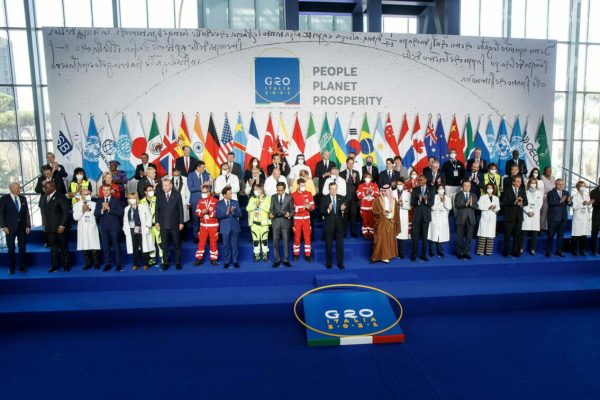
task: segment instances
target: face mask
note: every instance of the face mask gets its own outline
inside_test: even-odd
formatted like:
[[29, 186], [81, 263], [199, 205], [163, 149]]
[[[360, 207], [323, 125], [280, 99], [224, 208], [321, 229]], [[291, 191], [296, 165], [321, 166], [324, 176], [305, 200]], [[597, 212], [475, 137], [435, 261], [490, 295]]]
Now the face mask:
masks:
[[487, 191], [488, 194], [492, 194], [493, 193], [493, 189], [492, 188], [488, 188]]
[[252, 166], [257, 167], [258, 166], [258, 162], [254, 161], [252, 164]]
[[450, 156], [450, 158], [454, 160], [456, 158], [456, 154], [455, 153], [451, 153]]
[[440, 195], [442, 195], [446, 192], [445, 191], [444, 189], [440, 189], [436, 192]]
[[413, 180], [417, 178], [417, 175], [416, 174], [412, 174], [410, 177], [412, 178], [410, 179], [414, 179]]
[[86, 195], [85, 197], [84, 195], [84, 200], [87, 201], [91, 201], [92, 196], [90, 195]]
[[137, 202], [137, 200], [135, 199], [128, 199], [128, 203], [131, 205], [135, 205]]
[[300, 159], [297, 161], [299, 162], [297, 163], [301, 165], [304, 164], [304, 159]]
[[366, 165], [369, 167], [370, 167], [374, 164], [373, 163], [369, 161], [365, 163], [367, 164]]
[[305, 185], [301, 185], [303, 186], [300, 186], [300, 191], [303, 192], [306, 190], [306, 186]]
[[583, 193], [585, 189], [584, 187], [581, 187], [577, 190], [581, 193]]
[[400, 192], [402, 192], [404, 188], [402, 184], [398, 184], [400, 185], [397, 185], [397, 190]]
[[253, 193], [255, 197], [259, 197], [260, 196], [260, 192], [256, 190], [253, 192]]
[[371, 182], [371, 178], [366, 178], [365, 181], [366, 183], [370, 183]]
[[533, 175], [532, 176], [537, 179], [539, 175], [538, 173], [533, 173]]
[[148, 192], [147, 193], [148, 197], [154, 197], [154, 191], [150, 191]]
[[228, 175], [229, 171], [227, 170], [223, 170], [222, 173], [223, 177], [224, 176]]
[[208, 197], [208, 194], [204, 192], [201, 194], [201, 197], [205, 199], [206, 198]]
[[535, 191], [537, 189], [537, 185], [530, 185], [529, 188], [530, 190]]
[[496, 170], [489, 170], [489, 172], [492, 176], [493, 175], [496, 173]]
[[79, 174], [77, 176], [76, 174], [76, 179], [80, 181], [81, 180], [83, 180], [83, 175]]

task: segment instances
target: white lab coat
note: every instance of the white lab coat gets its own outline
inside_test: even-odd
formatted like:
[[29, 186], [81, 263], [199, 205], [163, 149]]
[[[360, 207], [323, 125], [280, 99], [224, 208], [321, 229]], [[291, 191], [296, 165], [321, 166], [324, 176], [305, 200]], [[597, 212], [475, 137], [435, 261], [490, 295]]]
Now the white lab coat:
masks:
[[224, 199], [223, 198], [222, 191], [226, 186], [230, 186], [232, 190], [232, 198], [237, 201], [238, 199], [237, 195], [240, 191], [240, 184], [239, 179], [237, 176], [230, 173], [228, 177], [224, 175], [220, 175], [215, 181], [215, 187], [214, 189], [216, 194], [218, 194], [220, 200]]
[[[155, 247], [151, 232], [152, 222], [152, 213], [149, 207], [144, 204], [138, 204], [139, 214], [141, 223], [142, 245], [142, 250], [144, 253], [153, 251]], [[123, 224], [123, 229], [126, 240], [127, 254], [133, 254], [133, 249], [132, 238], [128, 215], [131, 206], [129, 205], [124, 209]]]
[[573, 212], [571, 236], [586, 236], [591, 235], [591, 224], [592, 206], [588, 204], [583, 206], [584, 201], [589, 203], [590, 199], [589, 193], [585, 192], [582, 194], [577, 191], [572, 197], [572, 208]]
[[88, 250], [100, 250], [100, 242], [98, 229], [96, 219], [94, 215], [96, 204], [94, 201], [87, 201], [87, 204], [92, 211], [82, 212], [83, 200], [81, 200], [73, 205], [73, 219], [78, 222], [77, 227], [77, 251]]
[[[410, 203], [411, 193], [407, 190], [403, 190], [400, 197], [403, 202], [400, 208], [399, 216], [400, 220], [400, 232], [396, 238], [402, 240], [409, 240], [411, 237], [409, 233], [409, 212], [411, 208]], [[392, 196], [399, 201], [398, 190], [392, 190]]]
[[[487, 193], [481, 196], [478, 201], [478, 207], [481, 212], [481, 216], [478, 229], [477, 236], [488, 238], [496, 238], [496, 228], [497, 214], [500, 209], [500, 205], [499, 198], [494, 195], [491, 200]], [[489, 210], [490, 205], [494, 205], [497, 207], [493, 210]]]
[[[190, 193], [189, 188], [187, 183], [187, 179], [185, 176], [181, 176], [182, 180], [182, 187], [180, 190], [181, 197], [182, 199], [183, 209], [184, 223], [190, 220], [190, 210], [187, 205], [190, 205]], [[171, 180], [175, 177], [171, 176]]]
[[289, 186], [287, 183], [286, 177], [282, 175], [280, 176], [278, 180], [276, 180], [272, 175], [267, 178], [266, 179], [264, 185], [264, 191], [266, 195], [270, 197], [271, 196], [276, 193], [277, 193], [277, 189], [276, 187], [279, 182], [286, 184], [285, 193], [290, 193], [289, 190]]
[[323, 195], [329, 195], [330, 193], [329, 188], [329, 184], [334, 181], [337, 185], [337, 194], [344, 196], [346, 196], [346, 183], [344, 179], [339, 176], [334, 177], [330, 175], [325, 181], [323, 188]]
[[442, 202], [439, 195], [436, 194], [431, 211], [431, 217], [432, 219], [429, 225], [428, 232], [428, 240], [435, 242], [448, 242], [450, 239], [449, 223], [448, 216], [449, 212], [452, 208], [452, 201], [449, 195], [444, 195], [444, 201]]
[[[522, 226], [522, 231], [540, 231], [540, 224], [541, 218], [540, 211], [542, 207], [544, 199], [544, 190], [540, 191], [538, 185], [538, 190], [534, 191], [527, 190], [527, 197], [528, 205], [523, 208], [524, 219]], [[532, 212], [535, 214], [531, 217], [528, 216], [527, 212]], [[539, 180], [538, 179], [538, 183], [543, 181]]]

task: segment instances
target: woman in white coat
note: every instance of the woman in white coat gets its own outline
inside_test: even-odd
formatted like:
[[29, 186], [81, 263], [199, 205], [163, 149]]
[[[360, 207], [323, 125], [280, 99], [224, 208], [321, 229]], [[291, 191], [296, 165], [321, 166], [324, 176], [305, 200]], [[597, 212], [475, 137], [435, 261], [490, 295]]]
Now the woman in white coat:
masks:
[[392, 191], [392, 196], [396, 199], [399, 208], [400, 228], [400, 232], [396, 237], [398, 245], [398, 254], [400, 258], [404, 258], [404, 241], [410, 240], [410, 231], [409, 212], [411, 209], [410, 202], [411, 194], [409, 190], [405, 190], [404, 179], [401, 178], [396, 181], [396, 189]]
[[478, 237], [477, 248], [476, 255], [492, 255], [493, 251], [493, 245], [496, 234], [496, 227], [497, 215], [500, 209], [500, 204], [498, 196], [494, 195], [495, 188], [494, 185], [488, 183], [484, 189], [484, 194], [478, 199], [478, 208], [481, 212], [481, 216], [477, 233]]
[[85, 187], [80, 189], [80, 200], [73, 205], [73, 218], [77, 223], [77, 251], [83, 251], [84, 261], [84, 270], [88, 270], [93, 266], [96, 270], [100, 269], [99, 253], [100, 247], [100, 242], [98, 229], [94, 212], [97, 204], [91, 200], [91, 191]]
[[523, 253], [526, 239], [530, 233], [531, 236], [528, 253], [534, 256], [537, 245], [537, 239], [541, 223], [541, 211], [544, 201], [544, 191], [539, 188], [541, 180], [531, 176], [528, 181], [527, 192], [526, 192], [528, 203], [523, 209], [524, 218], [522, 226], [522, 231], [520, 247], [520, 252]]
[[127, 251], [128, 254], [133, 254], [133, 270], [137, 270], [141, 265], [147, 271], [150, 258], [150, 254], [154, 249], [154, 244], [151, 231], [152, 223], [152, 212], [148, 206], [140, 203], [136, 192], [132, 192], [127, 197], [128, 206], [125, 208], [123, 218], [123, 230], [125, 234]]
[[590, 201], [590, 196], [586, 189], [586, 185], [584, 181], [579, 181], [576, 185], [576, 191], [572, 197], [572, 208], [573, 212], [571, 238], [573, 255], [585, 255], [585, 242], [587, 236], [591, 235], [591, 226], [592, 206], [593, 202]]
[[289, 174], [287, 178], [288, 178], [289, 186], [291, 186], [296, 180], [300, 178], [300, 171], [304, 171], [308, 174], [308, 178], [312, 180], [312, 174], [311, 170], [305, 163], [305, 156], [302, 154], [298, 154], [296, 157], [296, 163], [292, 166]]
[[431, 220], [428, 231], [429, 249], [430, 258], [434, 256], [433, 244], [436, 243], [436, 251], [438, 257], [443, 257], [443, 251], [441, 243], [447, 242], [450, 240], [449, 219], [449, 212], [452, 208], [452, 201], [450, 196], [445, 194], [445, 185], [440, 185], [437, 189], [437, 194], [434, 199], [434, 204], [431, 209]]

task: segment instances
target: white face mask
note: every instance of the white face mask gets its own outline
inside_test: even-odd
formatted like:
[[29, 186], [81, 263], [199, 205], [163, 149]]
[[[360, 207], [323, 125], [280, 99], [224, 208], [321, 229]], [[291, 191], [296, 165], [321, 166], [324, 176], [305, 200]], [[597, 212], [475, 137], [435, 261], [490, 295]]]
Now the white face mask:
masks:
[[258, 162], [256, 161], [255, 160], [252, 164], [252, 166], [257, 167], [258, 166]]
[[489, 188], [486, 190], [488, 194], [492, 194], [494, 190], [491, 188]]
[[370, 183], [371, 182], [371, 178], [366, 178], [365, 181], [366, 183]]
[[583, 193], [585, 189], [585, 187], [581, 187], [577, 189], [579, 190], [578, 191], [581, 193]]
[[454, 160], [455, 158], [456, 160], [456, 153], [450, 153], [450, 158]]
[[255, 197], [259, 197], [260, 196], [260, 192], [257, 190], [256, 189], [253, 193]]
[[400, 192], [402, 192], [404, 188], [404, 186], [402, 184], [398, 184], [400, 185], [397, 185], [397, 190]]
[[305, 185], [301, 185], [299, 188], [301, 192], [304, 192], [306, 190], [306, 186]]
[[147, 193], [148, 197], [154, 197], [154, 191], [150, 191], [148, 192]]
[[437, 193], [440, 195], [443, 195], [445, 192], [445, 190], [443, 189], [438, 189]]
[[229, 172], [228, 170], [222, 170], [222, 173], [220, 173], [224, 176], [226, 176], [230, 173]]
[[80, 174], [78, 174], [77, 176], [76, 174], [76, 179], [80, 181], [84, 179], [83, 178], [84, 176]]
[[415, 174], [411, 174], [410, 178], [413, 180], [417, 179], [417, 175]]
[[128, 199], [128, 203], [131, 205], [135, 205], [137, 202], [137, 200], [132, 198], [130, 199]]
[[84, 195], [84, 200], [87, 201], [91, 201], [92, 196], [90, 195], [86, 195], [85, 197]]
[[206, 197], [207, 199], [208, 195], [207, 193], [203, 193], [202, 192], [201, 197], [205, 199]]
[[537, 185], [530, 185], [529, 188], [531, 191], [535, 191], [537, 189]]
[[298, 162], [298, 164], [302, 165], [303, 163], [304, 165], [305, 160], [303, 159], [299, 159]]
[[494, 175], [496, 172], [497, 171], [492, 169], [488, 171], [490, 172], [489, 173], [492, 175]]
[[537, 179], [539, 175], [537, 172], [535, 174], [534, 172], [532, 176]]

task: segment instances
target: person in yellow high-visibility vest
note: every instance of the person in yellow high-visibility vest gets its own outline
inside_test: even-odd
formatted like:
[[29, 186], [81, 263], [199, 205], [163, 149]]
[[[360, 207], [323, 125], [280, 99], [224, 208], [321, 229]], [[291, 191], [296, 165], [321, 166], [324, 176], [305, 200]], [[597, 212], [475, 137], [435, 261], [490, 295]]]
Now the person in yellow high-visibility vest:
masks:
[[144, 189], [145, 197], [140, 200], [140, 204], [145, 204], [150, 208], [152, 217], [152, 225], [151, 232], [154, 243], [154, 247], [150, 254], [150, 259], [148, 265], [144, 267], [144, 270], [148, 270], [150, 266], [156, 265], [156, 248], [158, 248], [158, 253], [162, 260], [162, 253], [160, 231], [155, 225], [155, 214], [156, 198], [154, 192], [154, 188], [149, 185]]

